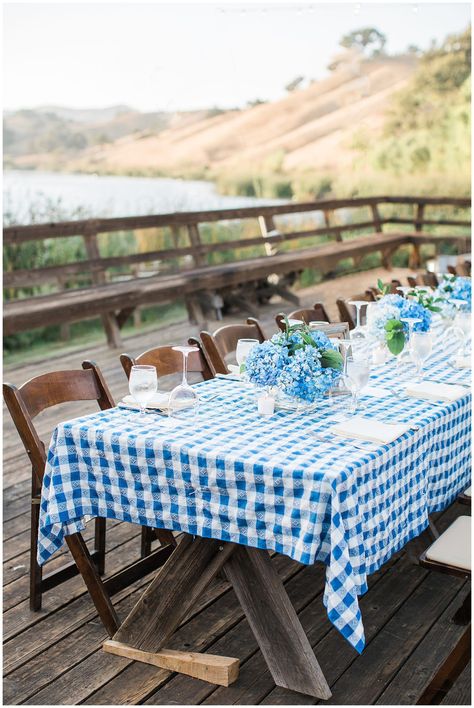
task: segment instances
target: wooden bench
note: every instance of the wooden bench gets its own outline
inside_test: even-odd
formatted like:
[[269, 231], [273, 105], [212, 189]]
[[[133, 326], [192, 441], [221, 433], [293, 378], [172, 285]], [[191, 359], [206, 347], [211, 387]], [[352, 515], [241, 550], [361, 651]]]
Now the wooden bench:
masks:
[[[80, 261], [28, 270], [6, 270], [3, 286], [15, 294], [4, 305], [4, 334], [8, 335], [53, 323], [62, 324], [101, 316], [109, 344], [116, 347], [120, 345], [120, 330], [129, 317], [141, 306], [185, 299], [190, 319], [202, 323], [206, 320], [202, 308], [236, 303], [252, 315], [257, 315], [257, 304], [277, 293], [297, 305], [299, 299], [287, 288], [305, 268], [316, 268], [324, 273], [330, 272], [341, 260], [351, 258], [357, 267], [365, 255], [380, 251], [384, 267], [390, 270], [392, 254], [401, 246], [412, 245], [412, 266], [420, 265], [421, 245], [449, 240], [465, 251], [467, 238], [451, 234], [441, 235], [421, 232], [424, 225], [469, 227], [471, 221], [447, 219], [424, 219], [425, 207], [447, 205], [462, 208], [470, 207], [469, 199], [397, 197], [362, 198], [208, 211], [9, 227], [4, 230], [4, 244], [9, 245], [54, 238], [82, 236], [88, 258]], [[138, 230], [166, 228], [173, 241], [173, 247], [122, 256], [104, 257], [100, 256], [98, 234]], [[255, 236], [213, 243], [204, 242], [198, 227], [208, 223], [237, 221], [255, 219], [261, 233]], [[314, 220], [313, 212], [320, 213], [315, 228], [286, 232], [276, 227], [275, 218], [297, 214]], [[416, 207], [413, 218], [382, 217], [378, 207], [383, 204], [412, 205]], [[339, 210], [369, 209], [370, 219], [336, 222]], [[59, 291], [18, 298], [24, 289], [51, 287], [52, 282]], [[414, 224], [414, 232], [383, 232], [383, 225], [394, 224]], [[156, 264], [154, 274], [137, 277], [136, 270], [138, 264]], [[233, 261], [213, 264], [208, 260], [226, 252], [233, 255]], [[261, 251], [259, 255], [237, 259], [236, 253], [250, 249]], [[114, 280], [113, 269], [127, 267], [128, 271]], [[307, 239], [320, 240], [308, 247], [301, 247]], [[344, 240], [343, 233], [362, 232]], [[181, 244], [183, 229], [186, 237], [186, 245]], [[329, 242], [321, 243], [321, 238], [331, 238]]]

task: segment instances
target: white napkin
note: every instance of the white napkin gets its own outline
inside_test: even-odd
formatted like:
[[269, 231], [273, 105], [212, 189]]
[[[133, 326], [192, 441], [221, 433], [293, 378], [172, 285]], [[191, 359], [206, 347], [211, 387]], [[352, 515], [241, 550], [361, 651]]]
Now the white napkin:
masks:
[[[166, 410], [168, 409], [169, 393], [163, 392], [157, 392], [147, 404], [146, 409]], [[139, 406], [135, 400], [131, 395], [126, 395], [122, 400], [122, 404], [128, 407], [139, 410]]]
[[398, 438], [410, 429], [410, 424], [395, 424], [385, 423], [372, 418], [367, 418], [359, 416], [354, 417], [330, 427], [327, 432], [348, 438], [359, 439], [386, 444]]
[[229, 371], [229, 373], [233, 375], [234, 376], [241, 376], [240, 371], [240, 365], [228, 364], [227, 367]]
[[411, 396], [418, 398], [430, 400], [439, 400], [452, 402], [466, 395], [470, 391], [466, 387], [453, 384], [439, 383], [431, 381], [424, 381], [422, 382], [409, 384], [406, 388], [406, 393]]

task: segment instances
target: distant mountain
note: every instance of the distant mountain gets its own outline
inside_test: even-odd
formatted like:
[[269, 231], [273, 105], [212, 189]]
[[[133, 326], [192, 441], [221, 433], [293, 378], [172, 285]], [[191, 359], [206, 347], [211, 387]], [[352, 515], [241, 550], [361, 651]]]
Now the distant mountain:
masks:
[[113, 120], [121, 114], [135, 112], [132, 108], [126, 105], [120, 105], [108, 107], [100, 109], [77, 109], [52, 105], [54, 106], [42, 106], [35, 108], [35, 112], [40, 113], [52, 114], [66, 121], [89, 124], [90, 123], [103, 123]]
[[371, 136], [381, 128], [393, 94], [406, 86], [416, 67], [416, 57], [405, 56], [363, 60], [337, 58], [331, 74], [325, 79], [291, 91], [282, 100], [254, 105], [245, 109], [222, 111], [218, 109], [179, 113], [141, 113], [121, 105], [95, 112], [48, 107], [11, 114], [5, 118], [5, 159], [8, 166], [119, 173], [184, 175], [261, 169], [291, 172], [301, 169], [325, 170], [343, 166], [352, 160], [351, 145], [360, 130]]

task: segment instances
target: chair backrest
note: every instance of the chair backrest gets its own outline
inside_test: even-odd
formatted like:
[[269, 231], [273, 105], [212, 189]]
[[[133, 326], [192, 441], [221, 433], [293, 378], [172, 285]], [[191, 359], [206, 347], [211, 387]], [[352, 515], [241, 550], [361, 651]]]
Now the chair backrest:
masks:
[[225, 357], [236, 351], [238, 340], [246, 338], [257, 339], [261, 344], [266, 338], [259, 321], [253, 318], [248, 318], [245, 324], [235, 324], [225, 325], [216, 330], [213, 334], [203, 330], [200, 335], [203, 350], [206, 358], [214, 374], [228, 374], [229, 371], [225, 362]]
[[428, 286], [436, 288], [439, 284], [438, 280], [435, 274], [428, 271], [426, 273], [422, 273], [417, 275], [415, 281], [417, 286]]
[[91, 401], [96, 400], [102, 410], [109, 409], [115, 405], [107, 385], [99, 369], [95, 363], [90, 361], [84, 361], [80, 370], [57, 371], [35, 377], [31, 379], [18, 388], [12, 384], [4, 383], [3, 388], [4, 399], [31, 462], [36, 479], [37, 485], [41, 485], [46, 459], [45, 444], [40, 439], [32, 420], [43, 411], [55, 405], [62, 403], [87, 400]]
[[415, 288], [417, 285], [417, 280], [416, 276], [407, 276], [407, 281], [409, 286], [413, 288]]
[[[171, 345], [163, 345], [147, 350], [135, 358], [125, 353], [120, 356], [121, 364], [128, 379], [133, 365], [150, 365], [156, 367], [158, 376], [167, 376], [181, 373], [183, 369], [183, 360], [182, 353], [174, 350]], [[213, 378], [213, 374], [203, 353], [199, 342], [193, 341], [192, 344], [199, 347], [199, 352], [189, 352], [187, 363], [187, 368], [188, 372], [200, 373], [204, 381]]]
[[[354, 329], [356, 325], [356, 309], [353, 305], [349, 305], [349, 302], [357, 300], [371, 302], [376, 302], [376, 296], [372, 290], [366, 290], [364, 293], [355, 295], [349, 298], [338, 298], [336, 301], [340, 317], [340, 321], [348, 323], [350, 330]], [[362, 322], [364, 322], [365, 316], [365, 312], [362, 310], [361, 315]]]

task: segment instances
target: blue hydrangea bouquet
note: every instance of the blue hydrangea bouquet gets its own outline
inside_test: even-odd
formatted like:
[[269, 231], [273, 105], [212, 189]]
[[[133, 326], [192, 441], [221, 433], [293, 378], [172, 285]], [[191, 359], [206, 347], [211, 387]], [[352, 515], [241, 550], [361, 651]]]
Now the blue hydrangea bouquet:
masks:
[[277, 400], [285, 407], [297, 407], [302, 403], [313, 404], [323, 396], [338, 380], [341, 373], [343, 360], [337, 348], [323, 332], [312, 330], [304, 323], [291, 326], [286, 320], [286, 331], [276, 334], [269, 340], [255, 346], [248, 355], [245, 364], [245, 371], [249, 381], [257, 385], [278, 390]]
[[367, 312], [367, 336], [381, 344], [385, 344], [390, 352], [396, 356], [402, 352], [405, 346], [409, 330], [408, 323], [402, 320], [409, 318], [415, 318], [421, 320], [414, 324], [414, 331], [429, 331], [431, 324], [433, 312], [440, 311], [434, 298], [423, 291], [414, 290], [408, 299], [396, 294], [383, 294], [376, 303], [371, 303]]
[[446, 320], [450, 320], [456, 315], [456, 307], [453, 301], [464, 301], [466, 304], [464, 309], [471, 310], [471, 278], [462, 276], [451, 275], [445, 274], [435, 292], [435, 296], [437, 297], [439, 304], [441, 316]]

